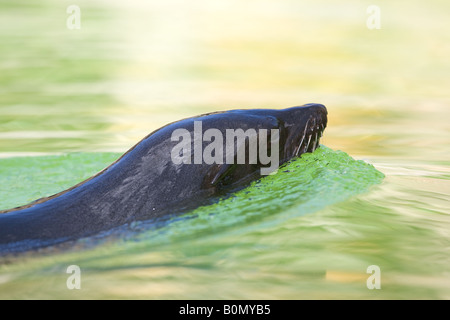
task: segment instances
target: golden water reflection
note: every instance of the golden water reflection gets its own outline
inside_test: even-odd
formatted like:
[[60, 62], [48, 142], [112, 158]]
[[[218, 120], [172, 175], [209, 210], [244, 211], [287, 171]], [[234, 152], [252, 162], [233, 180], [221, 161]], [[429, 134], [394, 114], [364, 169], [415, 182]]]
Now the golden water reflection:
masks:
[[[384, 184], [373, 192], [315, 214], [290, 221], [290, 227], [301, 226], [302, 235], [292, 234], [287, 227], [273, 231], [254, 245], [258, 248], [265, 245], [288, 258], [289, 264], [270, 260], [271, 252], [261, 258], [250, 249], [234, 243], [215, 243], [224, 249], [210, 254], [201, 239], [175, 252], [148, 253], [148, 266], [131, 270], [111, 267], [89, 276], [84, 297], [133, 297], [162, 298], [351, 298], [449, 298], [448, 270], [450, 241], [448, 213], [450, 147], [450, 63], [449, 2], [442, 0], [421, 2], [379, 0], [382, 26], [380, 30], [369, 30], [366, 25], [368, 3], [354, 0], [339, 1], [321, 0], [312, 2], [263, 0], [138, 1], [77, 0], [82, 12], [82, 29], [67, 30], [66, 2], [47, 0], [32, 4], [21, 0], [0, 5], [0, 157], [81, 151], [125, 151], [150, 132], [166, 123], [202, 113], [238, 108], [280, 108], [312, 102], [324, 103], [329, 109], [329, 122], [322, 143], [370, 162], [387, 175]], [[0, 297], [78, 297], [71, 293], [46, 284], [24, 266], [19, 266], [23, 277], [16, 282], [13, 274], [0, 274]], [[388, 266], [384, 290], [375, 296], [364, 287], [365, 268], [374, 262]], [[50, 259], [32, 267], [43, 277], [57, 267]], [[189, 267], [183, 261], [194, 261], [206, 268]], [[298, 260], [296, 254], [306, 254], [310, 259]], [[54, 276], [54, 284], [63, 276]], [[89, 266], [96, 269], [97, 261]]]

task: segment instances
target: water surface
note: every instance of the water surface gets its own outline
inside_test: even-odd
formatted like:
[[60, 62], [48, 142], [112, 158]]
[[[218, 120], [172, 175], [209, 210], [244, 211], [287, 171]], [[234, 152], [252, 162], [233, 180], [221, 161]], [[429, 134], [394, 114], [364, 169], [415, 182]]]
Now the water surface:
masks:
[[[285, 196], [296, 203], [305, 193], [293, 186], [280, 194], [267, 192], [266, 207], [247, 208], [242, 219], [225, 205], [213, 215], [193, 213], [191, 219], [180, 219], [158, 230], [139, 233], [139, 224], [130, 239], [119, 239], [84, 250], [19, 258], [0, 265], [0, 298], [245, 298], [280, 299], [327, 298], [450, 299], [450, 264], [449, 169], [450, 63], [449, 2], [437, 0], [425, 3], [405, 1], [378, 1], [381, 11], [381, 30], [369, 30], [366, 25], [368, 3], [355, 1], [300, 3], [294, 0], [276, 1], [178, 1], [78, 1], [82, 14], [81, 30], [66, 29], [66, 2], [47, 0], [34, 4], [22, 0], [0, 4], [0, 157], [0, 208], [21, 204], [60, 190], [97, 172], [151, 131], [171, 121], [206, 112], [236, 108], [281, 108], [311, 102], [325, 103], [329, 111], [329, 122], [322, 142], [333, 154], [338, 150], [372, 165], [386, 176], [379, 185], [371, 183], [352, 191], [343, 176], [322, 185], [337, 187], [320, 196], [308, 210], [294, 213], [296, 205], [282, 206], [273, 195]], [[67, 290], [65, 269], [72, 263], [82, 267], [82, 290]], [[381, 270], [382, 290], [367, 290], [367, 266], [378, 265]], [[312, 191], [307, 172], [297, 187]], [[359, 186], [357, 175], [351, 178]]]

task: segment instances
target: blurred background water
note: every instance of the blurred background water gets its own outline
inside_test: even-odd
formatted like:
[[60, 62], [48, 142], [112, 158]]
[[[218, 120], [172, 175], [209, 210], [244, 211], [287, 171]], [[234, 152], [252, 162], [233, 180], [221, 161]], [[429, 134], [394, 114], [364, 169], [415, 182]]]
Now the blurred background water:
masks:
[[[85, 276], [85, 288], [77, 293], [65, 289], [64, 259], [56, 263], [54, 259], [16, 261], [0, 268], [0, 298], [42, 297], [47, 298], [119, 297], [148, 298], [426, 298], [450, 299], [449, 145], [450, 83], [450, 3], [446, 1], [336, 1], [321, 0], [310, 3], [291, 0], [207, 1], [67, 1], [45, 0], [34, 3], [19, 1], [3, 1], [0, 5], [0, 158], [83, 152], [124, 152], [148, 133], [169, 122], [201, 113], [237, 108], [280, 108], [312, 102], [324, 103], [329, 111], [329, 123], [322, 141], [324, 145], [370, 163], [387, 176], [382, 184], [374, 187], [369, 192], [321, 209], [313, 214], [294, 218], [282, 224], [259, 229], [259, 234], [240, 235], [238, 243], [230, 231], [215, 239], [199, 237], [173, 247], [168, 244], [145, 254], [126, 255], [130, 261], [141, 261], [134, 268], [120, 267], [111, 262], [122, 258], [98, 259], [87, 252], [83, 260], [92, 273]], [[366, 267], [379, 264], [382, 272], [382, 290], [367, 290]], [[81, 29], [67, 29], [67, 7], [74, 4], [81, 8]], [[381, 29], [370, 30], [366, 25], [369, 5], [378, 5], [381, 10]], [[33, 189], [23, 180], [16, 180], [12, 169], [4, 167], [0, 172], [21, 189]], [[5, 203], [7, 196], [5, 192], [0, 197], [0, 204]]]

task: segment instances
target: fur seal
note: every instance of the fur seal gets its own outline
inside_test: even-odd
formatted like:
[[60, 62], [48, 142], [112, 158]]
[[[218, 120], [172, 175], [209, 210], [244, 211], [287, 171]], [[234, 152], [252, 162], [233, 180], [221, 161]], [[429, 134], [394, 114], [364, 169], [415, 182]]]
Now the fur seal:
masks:
[[[246, 186], [249, 182], [262, 177], [262, 169], [267, 168], [267, 156], [271, 152], [277, 167], [285, 162], [306, 152], [313, 152], [319, 145], [319, 140], [327, 124], [327, 110], [322, 104], [307, 104], [302, 106], [283, 109], [248, 109], [209, 113], [171, 123], [149, 134], [112, 164], [94, 176], [70, 188], [52, 196], [37, 200], [27, 205], [0, 212], [0, 255], [32, 250], [86, 237], [139, 220], [147, 220], [178, 213], [209, 203], [220, 195]], [[251, 161], [256, 141], [269, 141], [271, 135], [276, 137], [277, 144], [268, 144], [264, 160], [261, 152]], [[231, 142], [220, 139], [219, 135], [227, 136], [230, 130], [257, 133], [255, 141], [250, 134], [240, 141], [233, 138]], [[200, 123], [202, 139], [195, 137]], [[245, 149], [244, 158], [239, 159], [239, 151]], [[201, 158], [209, 154], [216, 162]], [[192, 141], [180, 139], [194, 137]], [[204, 154], [195, 148], [203, 148]], [[264, 137], [262, 133], [267, 133], [269, 137]]]

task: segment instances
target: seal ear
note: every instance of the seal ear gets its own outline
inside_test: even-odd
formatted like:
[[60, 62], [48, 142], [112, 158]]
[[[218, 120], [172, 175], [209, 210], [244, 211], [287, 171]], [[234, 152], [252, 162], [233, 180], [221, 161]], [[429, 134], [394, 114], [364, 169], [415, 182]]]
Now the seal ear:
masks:
[[231, 183], [233, 182], [228, 180], [231, 180], [226, 178], [231, 178], [233, 172], [236, 170], [237, 166], [236, 164], [220, 164], [211, 169], [210, 171], [205, 177], [203, 184], [206, 188], [216, 187], [219, 185], [226, 185]]

